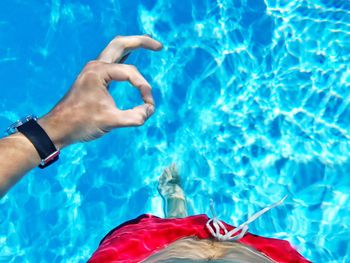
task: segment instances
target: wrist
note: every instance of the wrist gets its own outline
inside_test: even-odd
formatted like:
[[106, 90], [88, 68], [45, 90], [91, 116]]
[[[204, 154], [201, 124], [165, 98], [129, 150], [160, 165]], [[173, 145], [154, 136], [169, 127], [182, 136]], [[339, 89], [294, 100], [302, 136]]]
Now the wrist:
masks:
[[61, 121], [55, 116], [49, 113], [48, 114], [42, 117], [38, 120], [38, 124], [42, 127], [49, 137], [57, 149], [62, 149], [67, 146], [67, 144], [65, 138], [64, 133], [61, 129], [62, 125], [61, 126]]

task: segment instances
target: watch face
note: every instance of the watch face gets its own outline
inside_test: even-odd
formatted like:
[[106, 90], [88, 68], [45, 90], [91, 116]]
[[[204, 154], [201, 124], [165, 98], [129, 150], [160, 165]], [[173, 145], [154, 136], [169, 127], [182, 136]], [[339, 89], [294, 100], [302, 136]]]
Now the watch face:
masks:
[[36, 121], [38, 120], [37, 116], [33, 115], [28, 115], [28, 116], [21, 119], [17, 121], [11, 125], [10, 125], [6, 131], [9, 135], [13, 134], [17, 132], [17, 128], [27, 122], [31, 120], [35, 120]]

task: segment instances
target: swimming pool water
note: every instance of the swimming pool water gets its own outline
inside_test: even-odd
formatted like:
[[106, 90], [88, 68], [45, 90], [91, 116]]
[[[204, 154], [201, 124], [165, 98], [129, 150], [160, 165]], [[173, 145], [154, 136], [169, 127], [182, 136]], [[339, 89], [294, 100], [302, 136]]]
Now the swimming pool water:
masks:
[[[45, 171], [35, 170], [14, 187], [0, 202], [0, 262], [83, 262], [88, 259], [105, 233], [115, 226], [142, 213], [151, 213], [162, 216], [161, 200], [156, 189], [158, 177], [166, 166], [175, 161], [180, 167], [191, 214], [210, 213], [208, 202], [212, 197], [220, 219], [236, 225], [246, 220], [247, 216], [289, 194], [285, 203], [257, 220], [249, 227], [252, 233], [289, 240], [306, 257], [314, 262], [349, 262], [350, 192], [350, 94], [350, 56], [350, 3], [346, 0], [245, 0], [127, 1], [1, 0], [0, 5], [0, 128], [4, 131], [11, 122], [30, 113], [44, 115], [66, 91], [85, 63], [95, 57], [114, 35], [150, 34], [164, 43], [164, 49], [161, 53], [134, 52], [127, 62], [136, 65], [152, 84], [157, 106], [156, 113], [143, 127], [120, 129], [95, 142], [75, 145], [63, 151], [60, 161]], [[118, 105], [125, 108], [140, 102], [137, 92], [125, 84], [117, 84], [112, 91]]]

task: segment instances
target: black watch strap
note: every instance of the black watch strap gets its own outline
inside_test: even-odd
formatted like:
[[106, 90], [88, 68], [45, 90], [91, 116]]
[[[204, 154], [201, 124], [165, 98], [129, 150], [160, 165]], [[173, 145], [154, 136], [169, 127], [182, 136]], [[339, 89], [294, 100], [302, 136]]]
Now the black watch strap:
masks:
[[38, 153], [42, 161], [38, 168], [44, 168], [48, 166], [54, 162], [59, 159], [59, 152], [47, 134], [41, 126], [35, 120], [31, 119], [20, 126], [16, 129], [29, 139], [34, 146]]

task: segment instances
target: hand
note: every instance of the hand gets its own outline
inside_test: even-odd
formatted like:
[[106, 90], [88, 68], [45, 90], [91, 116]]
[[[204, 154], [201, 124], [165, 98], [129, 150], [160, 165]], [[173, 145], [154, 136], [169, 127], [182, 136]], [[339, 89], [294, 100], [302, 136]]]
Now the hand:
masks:
[[[117, 37], [110, 42], [97, 59], [88, 63], [77, 78], [71, 89], [63, 98], [49, 113], [39, 120], [40, 124], [48, 134], [58, 148], [62, 148], [70, 144], [80, 141], [87, 141], [95, 139], [101, 136], [115, 128], [129, 126], [140, 126], [154, 113], [154, 101], [151, 90], [151, 86], [134, 66], [122, 64], [116, 64], [126, 55], [132, 50], [139, 48], [143, 48], [155, 51], [162, 49], [162, 44], [148, 36], [129, 36], [127, 37]], [[128, 81], [134, 86], [140, 90], [144, 104], [138, 106], [129, 110], [119, 110], [109, 92], [109, 83], [114, 80], [117, 81]]]

